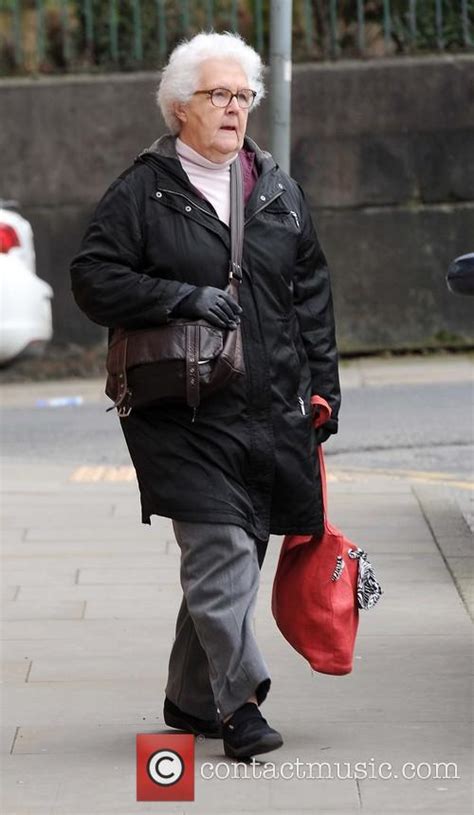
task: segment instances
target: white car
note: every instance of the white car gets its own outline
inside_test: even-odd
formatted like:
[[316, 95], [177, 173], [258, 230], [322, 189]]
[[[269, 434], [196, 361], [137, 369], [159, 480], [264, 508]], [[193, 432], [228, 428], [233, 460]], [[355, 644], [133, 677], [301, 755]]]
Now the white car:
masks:
[[52, 321], [51, 300], [54, 294], [51, 286], [36, 275], [36, 267], [32, 228], [29, 222], [19, 214], [8, 207], [15, 203], [0, 200], [0, 365], [9, 362], [22, 353], [36, 353], [43, 350], [52, 337]]

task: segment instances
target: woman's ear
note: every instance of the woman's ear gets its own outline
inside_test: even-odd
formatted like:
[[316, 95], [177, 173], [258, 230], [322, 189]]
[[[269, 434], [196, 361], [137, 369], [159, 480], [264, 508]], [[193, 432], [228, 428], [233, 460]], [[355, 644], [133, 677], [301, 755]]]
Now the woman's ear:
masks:
[[185, 123], [187, 119], [187, 117], [185, 107], [182, 103], [175, 103], [174, 108], [174, 112], [179, 121]]

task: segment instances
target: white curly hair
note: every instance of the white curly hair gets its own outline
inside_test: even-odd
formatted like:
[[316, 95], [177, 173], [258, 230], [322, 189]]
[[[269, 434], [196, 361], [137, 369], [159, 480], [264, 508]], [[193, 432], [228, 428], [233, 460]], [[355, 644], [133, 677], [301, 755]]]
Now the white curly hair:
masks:
[[248, 79], [249, 87], [257, 92], [253, 107], [257, 106], [265, 94], [262, 76], [264, 66], [258, 53], [244, 41], [240, 35], [228, 32], [220, 33], [211, 33], [201, 32], [189, 40], [182, 41], [172, 52], [167, 64], [163, 70], [156, 97], [157, 102], [167, 126], [173, 135], [179, 134], [181, 124], [174, 112], [175, 102], [185, 103], [190, 100], [198, 86], [200, 65], [209, 58], [228, 59], [238, 62]]

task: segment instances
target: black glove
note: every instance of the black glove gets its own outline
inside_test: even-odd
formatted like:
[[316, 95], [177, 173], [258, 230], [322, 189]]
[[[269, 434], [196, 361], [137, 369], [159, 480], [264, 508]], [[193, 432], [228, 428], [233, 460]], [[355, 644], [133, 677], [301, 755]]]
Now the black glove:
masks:
[[338, 422], [334, 420], [330, 419], [315, 429], [315, 436], [317, 444], [321, 444], [328, 440], [330, 436], [338, 432]]
[[183, 317], [195, 319], [204, 319], [216, 327], [235, 329], [240, 320], [241, 307], [229, 293], [219, 288], [210, 286], [198, 287], [177, 304], [172, 313], [171, 317]]
[[315, 429], [315, 434], [316, 444], [319, 445], [325, 442], [332, 435], [331, 431], [327, 429], [324, 424]]
[[319, 417], [321, 408], [319, 404], [312, 404], [312, 413], [313, 423], [315, 427], [315, 436], [316, 444], [319, 445], [327, 441], [330, 436], [338, 432], [338, 421], [330, 418], [325, 421], [322, 425], [316, 426], [316, 421]]

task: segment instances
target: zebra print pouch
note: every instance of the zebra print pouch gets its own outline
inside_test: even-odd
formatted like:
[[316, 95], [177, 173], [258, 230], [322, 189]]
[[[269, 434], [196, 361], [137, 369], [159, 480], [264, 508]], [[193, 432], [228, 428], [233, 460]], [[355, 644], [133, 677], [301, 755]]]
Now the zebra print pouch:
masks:
[[[373, 567], [368, 559], [365, 551], [359, 547], [353, 549], [349, 548], [347, 551], [348, 556], [353, 559], [358, 559], [357, 594], [358, 607], [362, 609], [368, 609], [374, 606], [384, 592], [376, 578]], [[336, 556], [336, 562], [334, 570], [331, 576], [333, 582], [339, 579], [345, 567], [344, 559], [342, 555]]]

